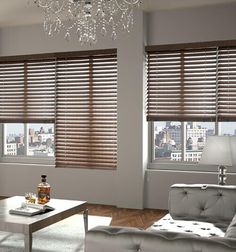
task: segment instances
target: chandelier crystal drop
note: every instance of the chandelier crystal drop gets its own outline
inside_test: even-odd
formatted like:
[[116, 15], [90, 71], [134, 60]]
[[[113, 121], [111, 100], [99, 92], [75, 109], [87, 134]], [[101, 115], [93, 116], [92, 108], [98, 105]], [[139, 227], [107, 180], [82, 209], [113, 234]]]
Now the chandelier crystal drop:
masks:
[[105, 36], [109, 33], [113, 40], [116, 40], [118, 31], [123, 30], [129, 32], [133, 25], [134, 20], [133, 11], [135, 7], [139, 7], [140, 0], [33, 0], [36, 5], [44, 10], [44, 30], [48, 35], [52, 36], [60, 32], [64, 32], [65, 39], [70, 40], [73, 32], [77, 32], [78, 39], [81, 44], [95, 44], [97, 41], [98, 32]]

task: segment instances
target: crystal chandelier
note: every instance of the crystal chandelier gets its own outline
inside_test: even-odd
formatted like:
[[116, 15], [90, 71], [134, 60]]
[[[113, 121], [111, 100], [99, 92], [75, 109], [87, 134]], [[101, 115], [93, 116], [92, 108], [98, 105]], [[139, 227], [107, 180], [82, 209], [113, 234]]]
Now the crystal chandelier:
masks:
[[44, 10], [44, 29], [47, 34], [51, 36], [60, 32], [63, 31], [66, 40], [70, 39], [73, 32], [77, 33], [79, 42], [82, 44], [93, 44], [97, 42], [97, 34], [100, 33], [105, 36], [109, 33], [114, 41], [117, 37], [117, 32], [120, 30], [124, 30], [129, 32], [134, 23], [133, 10], [134, 8], [139, 6], [141, 0], [33, 0], [36, 5]]

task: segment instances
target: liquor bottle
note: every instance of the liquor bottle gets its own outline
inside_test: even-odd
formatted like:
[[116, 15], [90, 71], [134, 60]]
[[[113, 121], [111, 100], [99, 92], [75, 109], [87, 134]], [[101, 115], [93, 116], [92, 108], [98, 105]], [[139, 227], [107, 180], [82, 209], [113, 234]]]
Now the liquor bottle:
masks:
[[41, 175], [41, 183], [39, 183], [38, 188], [38, 204], [47, 204], [45, 203], [49, 202], [50, 198], [50, 192], [51, 186], [46, 181], [46, 177], [48, 176], [44, 175]]

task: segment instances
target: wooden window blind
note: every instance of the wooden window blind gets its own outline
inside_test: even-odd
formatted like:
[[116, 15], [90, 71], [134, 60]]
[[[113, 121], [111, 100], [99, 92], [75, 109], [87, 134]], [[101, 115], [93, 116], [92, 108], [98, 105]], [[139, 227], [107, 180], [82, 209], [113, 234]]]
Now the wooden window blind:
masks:
[[208, 48], [173, 49], [170, 50], [164, 49], [147, 50], [147, 77], [148, 82], [147, 89], [147, 121], [164, 121], [168, 120], [177, 121], [214, 121], [216, 118], [216, 65], [217, 57], [216, 48]]
[[218, 105], [218, 109], [217, 113], [219, 121], [236, 121], [236, 46], [232, 47], [219, 47], [218, 52]]
[[97, 168], [106, 169], [114, 169], [117, 165], [117, 59], [116, 52], [106, 52], [108, 53], [89, 55], [83, 55], [76, 57], [66, 57], [57, 60], [57, 79], [56, 114], [56, 167], [63, 167]]
[[55, 122], [56, 164], [57, 167], [89, 168], [102, 169], [115, 169], [117, 165], [117, 53], [116, 49], [94, 51], [58, 53], [4, 57], [0, 57], [0, 122], [13, 123], [40, 123]]
[[9, 62], [0, 62], [0, 122], [16, 123], [33, 122], [54, 122], [55, 116], [55, 60], [51, 59], [45, 60], [25, 60]]

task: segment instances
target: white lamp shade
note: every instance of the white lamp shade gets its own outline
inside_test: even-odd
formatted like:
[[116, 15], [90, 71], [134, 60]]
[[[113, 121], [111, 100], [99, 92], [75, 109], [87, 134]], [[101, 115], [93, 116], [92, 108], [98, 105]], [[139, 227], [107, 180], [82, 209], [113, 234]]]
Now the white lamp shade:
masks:
[[204, 147], [201, 159], [199, 163], [200, 164], [219, 165], [232, 166], [235, 162], [233, 158], [233, 154], [236, 150], [236, 137], [228, 136], [209, 136]]

